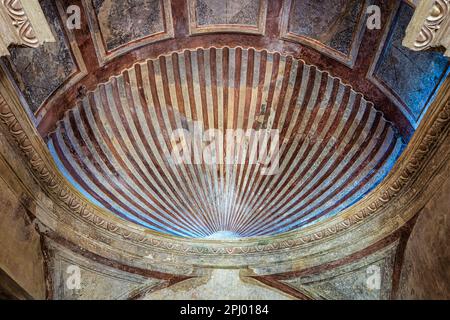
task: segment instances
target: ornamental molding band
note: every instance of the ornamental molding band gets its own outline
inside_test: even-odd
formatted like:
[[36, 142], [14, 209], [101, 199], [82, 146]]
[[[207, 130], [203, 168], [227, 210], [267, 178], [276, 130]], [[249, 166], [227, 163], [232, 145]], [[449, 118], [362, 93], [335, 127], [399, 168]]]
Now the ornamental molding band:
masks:
[[445, 55], [450, 57], [450, 0], [441, 0], [427, 1], [426, 0], [420, 2], [410, 23], [406, 31], [406, 35], [403, 42], [403, 45], [415, 51], [421, 51], [436, 47], [444, 47], [446, 50]]
[[[249, 266], [262, 263], [255, 258], [263, 252], [266, 256], [265, 264], [298, 259], [303, 255], [315, 259], [312, 244], [328, 240], [326, 246], [329, 253], [342, 245], [342, 237], [351, 230], [361, 240], [345, 246], [364, 246], [398, 229], [413, 217], [417, 210], [421, 206], [431, 197], [432, 192], [423, 195], [424, 185], [437, 186], [440, 182], [436, 175], [449, 158], [450, 148], [447, 137], [450, 126], [450, 79], [445, 81], [436, 99], [428, 111], [410, 143], [387, 178], [366, 197], [358, 203], [333, 218], [301, 230], [297, 230], [280, 235], [218, 242], [207, 240], [186, 239], [160, 234], [114, 217], [103, 209], [91, 203], [62, 176], [59, 172], [44, 142], [39, 136], [20, 104], [19, 100], [3, 72], [0, 76], [0, 120], [25, 157], [31, 172], [48, 196], [55, 204], [50, 212], [40, 212], [37, 218], [49, 232], [63, 233], [65, 238], [84, 239], [83, 245], [110, 256], [119, 251], [122, 256], [129, 255], [142, 259], [138, 263], [145, 263], [146, 267], [152, 268], [156, 260], [160, 261], [165, 258], [178, 265], [207, 265], [213, 262], [223, 266], [237, 264]], [[83, 230], [86, 226], [95, 231], [95, 236], [84, 234]], [[29, 194], [41, 207], [45, 206], [37, 195]], [[378, 230], [375, 236], [373, 230]]]
[[31, 0], [23, 1], [17, 0], [0, 0], [0, 32], [1, 36], [0, 41], [0, 57], [9, 55], [8, 47], [11, 45], [19, 45], [36, 48], [46, 42], [56, 42], [40, 6], [38, 0]]

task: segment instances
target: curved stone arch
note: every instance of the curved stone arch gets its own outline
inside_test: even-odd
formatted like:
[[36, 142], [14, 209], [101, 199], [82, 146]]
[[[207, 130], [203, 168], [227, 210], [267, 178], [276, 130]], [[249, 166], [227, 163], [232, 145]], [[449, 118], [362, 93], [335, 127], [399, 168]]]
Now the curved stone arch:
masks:
[[[408, 147], [390, 174], [378, 187], [359, 203], [332, 219], [306, 229], [277, 236], [225, 242], [183, 240], [138, 228], [111, 216], [91, 204], [61, 177], [50, 157], [44, 143], [22, 109], [18, 100], [3, 74], [1, 90], [0, 119], [16, 142], [26, 158], [32, 173], [38, 180], [43, 188], [61, 209], [45, 213], [46, 217], [37, 217], [43, 221], [54, 220], [53, 226], [45, 225], [49, 230], [53, 230], [58, 234], [58, 229], [63, 228], [67, 231], [67, 238], [80, 239], [76, 231], [81, 229], [81, 224], [93, 229], [97, 235], [109, 239], [111, 246], [90, 237], [91, 247], [87, 250], [98, 250], [107, 255], [115, 251], [125, 256], [132, 251], [143, 259], [152, 255], [157, 259], [172, 257], [171, 264], [195, 265], [215, 263], [219, 265], [256, 265], [261, 264], [258, 258], [265, 257], [266, 264], [295, 259], [299, 253], [305, 258], [305, 254], [302, 249], [327, 242], [325, 251], [349, 245], [342, 241], [351, 229], [354, 236], [352, 242], [358, 242], [359, 246], [367, 244], [399, 228], [415, 214], [414, 210], [430, 196], [421, 194], [423, 186], [431, 182], [434, 174], [448, 158], [449, 146], [444, 143], [448, 133], [450, 121], [450, 81], [447, 79]], [[59, 223], [52, 214], [66, 214]], [[373, 225], [382, 226], [375, 235]], [[130, 259], [130, 263], [143, 263], [134, 259]], [[62, 221], [73, 229], [61, 226]], [[414, 207], [410, 206], [412, 199], [416, 200]], [[433, 160], [434, 166], [425, 166]], [[443, 149], [435, 155], [437, 148]], [[124, 245], [129, 249], [122, 251]], [[90, 247], [86, 241], [86, 248]], [[367, 237], [369, 231], [371, 236]]]

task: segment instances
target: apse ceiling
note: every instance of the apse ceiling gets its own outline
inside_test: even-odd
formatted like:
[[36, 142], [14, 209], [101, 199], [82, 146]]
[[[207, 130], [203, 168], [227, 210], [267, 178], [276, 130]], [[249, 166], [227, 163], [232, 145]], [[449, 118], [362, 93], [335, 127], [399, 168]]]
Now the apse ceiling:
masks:
[[[63, 1], [41, 0], [41, 4], [58, 42], [37, 49], [13, 48], [10, 57], [1, 62], [14, 80], [25, 107], [45, 141], [57, 166], [69, 182], [94, 204], [121, 218], [162, 233], [185, 237], [216, 239], [274, 235], [304, 227], [334, 216], [359, 201], [385, 178], [406, 146], [442, 81], [448, 75], [448, 61], [436, 52], [412, 52], [400, 44], [415, 7], [407, 1], [305, 0], [266, 1], [262, 0], [92, 0]], [[190, 157], [190, 161], [175, 161], [174, 147], [199, 133], [203, 137], [212, 129], [220, 133], [245, 131], [277, 141], [275, 170], [268, 173], [263, 170], [268, 164], [244, 156], [242, 161], [209, 163]], [[254, 150], [251, 138], [224, 137], [221, 145], [214, 149], [216, 154], [229, 155], [237, 151], [249, 156]], [[382, 29], [367, 29], [365, 9], [372, 3], [381, 7]], [[80, 28], [71, 29], [67, 22], [69, 5], [80, 7]], [[231, 152], [227, 141], [233, 141], [234, 148]]]

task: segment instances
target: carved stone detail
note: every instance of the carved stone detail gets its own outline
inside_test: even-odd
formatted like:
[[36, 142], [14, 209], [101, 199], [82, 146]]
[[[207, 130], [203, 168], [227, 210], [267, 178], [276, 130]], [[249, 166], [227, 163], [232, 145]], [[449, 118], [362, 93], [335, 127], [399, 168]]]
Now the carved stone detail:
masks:
[[420, 51], [435, 47], [443, 46], [447, 49], [446, 56], [450, 56], [450, 0], [436, 0], [432, 1], [421, 1], [407, 29], [403, 45], [415, 51]]
[[0, 40], [0, 56], [8, 55], [9, 53], [7, 49], [9, 45], [13, 44], [26, 46], [36, 48], [45, 42], [54, 42], [55, 40], [39, 4], [36, 0], [31, 0], [22, 2], [21, 0], [1, 0], [0, 5], [0, 30], [2, 34], [2, 38]]
[[28, 18], [19, 0], [3, 0], [2, 3], [6, 9], [8, 14], [11, 19], [13, 24], [16, 28], [19, 34], [20, 39], [22, 43], [30, 47], [39, 47], [39, 42]]

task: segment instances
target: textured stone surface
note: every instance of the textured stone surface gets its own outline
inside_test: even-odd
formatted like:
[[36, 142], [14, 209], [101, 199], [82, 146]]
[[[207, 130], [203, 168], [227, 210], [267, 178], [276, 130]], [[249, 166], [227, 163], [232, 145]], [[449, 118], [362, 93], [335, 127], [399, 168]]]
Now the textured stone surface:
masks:
[[449, 248], [450, 230], [450, 178], [442, 187], [440, 191], [425, 207], [420, 214], [409, 240], [406, 248], [404, 262], [401, 277], [399, 299], [450, 299], [450, 252]]
[[258, 24], [258, 20], [260, 5], [260, 0], [197, 0], [196, 12], [199, 25], [230, 24], [251, 25], [255, 26]]
[[412, 8], [405, 4], [400, 7], [393, 29], [391, 36], [386, 43], [386, 47], [379, 62], [375, 71], [375, 76], [379, 79], [399, 97], [407, 106], [414, 120], [417, 121], [428, 105], [429, 100], [435, 92], [437, 87], [440, 83], [448, 68], [448, 60], [441, 53], [429, 51], [419, 52], [412, 51], [402, 46], [402, 41], [404, 37], [406, 28], [409, 23], [414, 12]]
[[[4, 182], [4, 180], [0, 179], [0, 216], [0, 269], [7, 273], [11, 278], [33, 297], [37, 299], [45, 299], [45, 284], [43, 258], [40, 243], [40, 238], [34, 228], [30, 223], [25, 208], [21, 205], [17, 196]], [[0, 176], [6, 175], [0, 164]]]
[[46, 43], [38, 48], [29, 48], [15, 47], [10, 49], [11, 55], [9, 59], [13, 75], [17, 82], [19, 88], [30, 106], [31, 111], [35, 112], [43, 102], [75, 72], [77, 68], [65, 39], [64, 33], [56, 6], [52, 0], [42, 0], [40, 3], [44, 13], [51, 27], [52, 32], [56, 39], [56, 43]]
[[[148, 290], [162, 283], [164, 280], [149, 278], [129, 273], [94, 262], [93, 260], [82, 257], [62, 247], [51, 245], [49, 264], [53, 287], [53, 299], [58, 300], [122, 300], [132, 298], [137, 291], [141, 288]], [[72, 287], [76, 282], [72, 281], [75, 274], [80, 276], [79, 288]]]
[[363, 258], [360, 260], [343, 266], [318, 273], [306, 276], [283, 281], [297, 290], [314, 299], [349, 300], [382, 300], [389, 299], [392, 286], [392, 279], [394, 260], [397, 244], [395, 243], [378, 252]]
[[362, 1], [358, 0], [337, 0], [333, 1], [321, 0], [293, 0], [288, 27], [288, 31], [297, 35], [314, 39], [346, 55], [350, 53], [354, 36], [363, 5]]
[[212, 271], [210, 277], [200, 278], [196, 278], [184, 281], [165, 289], [146, 295], [142, 300], [283, 300], [290, 299], [290, 297], [275, 290], [250, 283], [244, 282], [239, 275], [240, 270], [224, 270], [218, 269]]
[[160, 32], [164, 31], [164, 24], [162, 0], [93, 0], [93, 5], [97, 15], [101, 32], [105, 42], [107, 50], [112, 50], [129, 42], [135, 40]]

